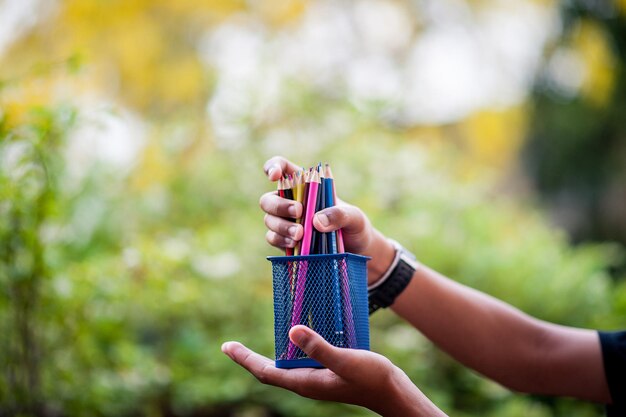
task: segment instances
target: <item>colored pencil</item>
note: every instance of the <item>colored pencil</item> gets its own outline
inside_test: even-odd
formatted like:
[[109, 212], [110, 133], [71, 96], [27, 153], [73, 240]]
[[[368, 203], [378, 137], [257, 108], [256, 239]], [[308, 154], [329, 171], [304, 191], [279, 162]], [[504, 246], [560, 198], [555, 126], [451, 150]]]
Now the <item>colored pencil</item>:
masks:
[[[325, 164], [325, 176], [324, 180], [325, 186], [325, 195], [326, 207], [331, 207], [335, 205], [334, 188], [334, 181], [332, 176], [332, 172], [329, 164]], [[338, 253], [337, 240], [337, 235], [336, 231], [327, 233], [329, 253], [334, 254]]]
[[[319, 186], [319, 177], [314, 170], [310, 177], [304, 222], [304, 235], [301, 244], [300, 255], [309, 255], [311, 250], [312, 230], [313, 228], [312, 221], [316, 206], [317, 193]], [[302, 262], [298, 270], [294, 302], [294, 306], [291, 319], [291, 327], [300, 323], [302, 315], [303, 305], [306, 286], [306, 278], [308, 266], [307, 262]], [[291, 359], [295, 357], [296, 349], [295, 345], [290, 342], [288, 348], [288, 358]]]
[[[356, 346], [356, 336], [354, 332], [354, 325], [351, 299], [350, 294], [346, 260], [342, 259], [339, 264], [341, 295], [342, 300], [341, 304], [343, 307], [343, 317], [344, 323], [349, 326], [345, 330], [345, 335], [347, 339], [348, 346], [352, 347]], [[332, 184], [332, 195], [334, 204], [338, 203], [334, 178], [330, 166], [328, 166], [326, 170], [326, 177], [331, 180], [330, 184]], [[339, 228], [336, 232], [337, 248], [337, 253], [345, 253], [345, 249], [343, 239], [342, 230]]]
[[[338, 203], [335, 183], [334, 182], [334, 178], [331, 170], [329, 165], [327, 168], [327, 177], [332, 179], [332, 188], [333, 200], [336, 205]], [[336, 233], [337, 235], [337, 241], [338, 253], [344, 253], [345, 251], [343, 239], [342, 230], [338, 229]]]
[[307, 255], [311, 254], [311, 243], [314, 229], [313, 224], [313, 218], [316, 209], [317, 195], [319, 187], [319, 176], [315, 170], [310, 173], [310, 181], [307, 188], [306, 211], [303, 224], [304, 228], [304, 235], [302, 240], [301, 255]]
[[[312, 234], [311, 253], [318, 254], [327, 254], [325, 239], [323, 233], [314, 228], [313, 227]], [[315, 213], [316, 213], [324, 209], [325, 203], [323, 195], [324, 191], [324, 182], [322, 177], [323, 173], [319, 171], [321, 164], [317, 166], [316, 171], [320, 176], [320, 180], [315, 203], [316, 204]]]
[[[342, 314], [342, 306], [341, 284], [339, 274], [339, 263], [334, 259], [332, 266], [331, 281], [332, 294], [331, 299], [332, 311], [334, 322], [334, 340], [338, 341], [338, 346], [343, 346], [344, 328]], [[331, 207], [335, 205], [333, 193], [333, 182], [332, 173], [328, 164], [325, 164], [325, 176], [324, 180], [325, 186], [325, 207]], [[337, 254], [337, 241], [335, 232], [327, 233], [328, 249], [331, 254]]]
[[[278, 192], [280, 197], [287, 199], [293, 200], [293, 192], [291, 188], [291, 182], [289, 176], [284, 176], [278, 180]], [[286, 247], [285, 252], [286, 256], [292, 256], [294, 253], [294, 249]]]

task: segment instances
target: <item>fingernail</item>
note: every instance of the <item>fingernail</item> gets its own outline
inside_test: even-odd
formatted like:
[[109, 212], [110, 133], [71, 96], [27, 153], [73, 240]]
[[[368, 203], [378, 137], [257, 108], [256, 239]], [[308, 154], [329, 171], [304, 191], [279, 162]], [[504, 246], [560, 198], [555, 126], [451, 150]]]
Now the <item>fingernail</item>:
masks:
[[324, 226], [328, 226], [330, 223], [330, 221], [327, 215], [323, 213], [319, 213], [316, 215], [319, 222]]
[[288, 212], [290, 216], [295, 217], [297, 212], [296, 207], [295, 205], [290, 205], [288, 208]]
[[230, 343], [226, 342], [221, 345], [221, 351], [230, 357], [230, 355], [227, 350], [228, 344]]
[[294, 240], [293, 240], [289, 238], [285, 238], [284, 240], [286, 245], [289, 246], [295, 245], [294, 244]]
[[268, 170], [268, 177], [271, 177], [272, 172], [276, 171], [280, 169], [280, 166], [276, 164], [273, 164]]
[[295, 238], [298, 228], [298, 227], [294, 225], [289, 227], [288, 231], [291, 236]]
[[299, 329], [294, 331], [291, 335], [292, 341], [296, 344], [301, 347], [308, 341], [308, 336], [304, 330]]

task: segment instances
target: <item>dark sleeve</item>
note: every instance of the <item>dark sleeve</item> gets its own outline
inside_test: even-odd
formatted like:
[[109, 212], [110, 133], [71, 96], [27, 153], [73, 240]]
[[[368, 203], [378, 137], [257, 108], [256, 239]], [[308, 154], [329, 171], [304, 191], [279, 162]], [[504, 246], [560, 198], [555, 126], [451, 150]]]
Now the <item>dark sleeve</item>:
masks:
[[626, 416], [626, 331], [618, 332], [598, 332], [600, 340], [603, 358], [605, 373], [612, 400], [612, 404], [607, 407], [607, 414], [609, 417], [616, 416]]

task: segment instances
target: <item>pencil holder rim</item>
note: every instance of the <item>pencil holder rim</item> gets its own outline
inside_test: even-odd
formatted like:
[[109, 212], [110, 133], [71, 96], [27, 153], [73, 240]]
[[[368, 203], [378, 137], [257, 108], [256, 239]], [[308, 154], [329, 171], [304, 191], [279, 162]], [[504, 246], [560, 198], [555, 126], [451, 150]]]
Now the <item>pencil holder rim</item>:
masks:
[[321, 259], [344, 258], [351, 258], [363, 260], [367, 261], [371, 260], [371, 257], [363, 255], [356, 254], [348, 252], [332, 254], [318, 254], [308, 255], [286, 256], [267, 256], [266, 259], [270, 261], [291, 261], [306, 260]]

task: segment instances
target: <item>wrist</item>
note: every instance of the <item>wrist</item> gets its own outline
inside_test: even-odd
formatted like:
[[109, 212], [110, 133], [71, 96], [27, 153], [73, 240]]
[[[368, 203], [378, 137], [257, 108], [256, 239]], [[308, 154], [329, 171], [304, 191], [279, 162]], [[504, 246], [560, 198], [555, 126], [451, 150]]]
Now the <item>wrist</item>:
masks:
[[444, 415], [412, 382], [406, 374], [400, 369], [396, 368], [392, 379], [388, 385], [388, 390], [385, 396], [387, 400], [382, 402], [380, 407], [374, 411], [385, 417], [430, 417]]
[[416, 270], [419, 268], [419, 264], [412, 253], [408, 251], [400, 244], [392, 239], [388, 239], [389, 243], [394, 247], [395, 256], [391, 264], [383, 275], [368, 285], [368, 293], [369, 313], [370, 315], [381, 308], [387, 308], [394, 304], [396, 299], [407, 287], [410, 283]]
[[373, 285], [388, 271], [394, 260], [396, 254], [396, 250], [393, 244], [381, 233], [377, 229], [374, 232], [374, 237], [368, 251], [367, 251], [371, 259], [368, 263], [368, 285]]

